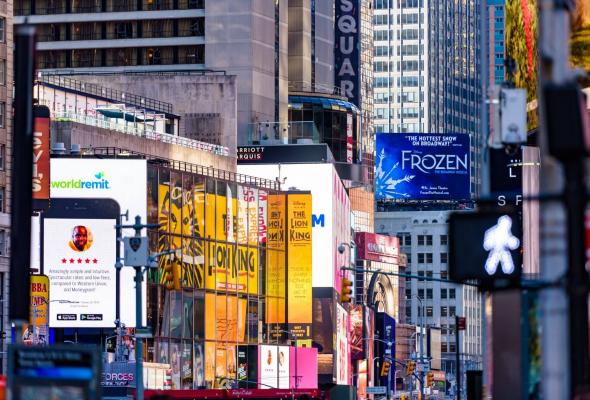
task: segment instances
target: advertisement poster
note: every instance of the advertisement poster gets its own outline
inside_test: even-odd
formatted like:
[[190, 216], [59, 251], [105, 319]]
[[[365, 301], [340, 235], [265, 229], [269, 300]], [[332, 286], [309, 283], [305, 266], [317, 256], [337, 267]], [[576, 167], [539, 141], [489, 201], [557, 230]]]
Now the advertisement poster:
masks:
[[350, 351], [348, 337], [348, 331], [349, 321], [348, 314], [344, 308], [339, 304], [337, 304], [336, 338], [337, 346], [337, 351], [335, 355], [336, 359], [336, 384], [341, 385], [346, 385], [350, 384]]
[[277, 388], [279, 378], [278, 367], [278, 346], [261, 345], [259, 348], [259, 375], [260, 389]]
[[277, 354], [277, 358], [279, 379], [279, 389], [288, 389], [290, 381], [290, 346], [278, 346]]
[[383, 235], [365, 232], [358, 232], [355, 236], [355, 242], [357, 246], [357, 259], [374, 261], [394, 264], [398, 264], [399, 254], [399, 237]]
[[116, 219], [84, 219], [82, 226], [76, 219], [47, 218], [44, 222], [44, 272], [49, 277], [52, 300], [50, 311], [50, 327], [102, 327], [114, 325], [116, 288], [115, 282], [116, 236], [114, 227]]
[[202, 342], [195, 342], [194, 345], [193, 377], [194, 381], [194, 388], [198, 389], [205, 387], [205, 361], [204, 346]]
[[[108, 198], [113, 199], [119, 204], [121, 213], [129, 213], [129, 221], [121, 221], [130, 224], [135, 216], [140, 216], [142, 221], [147, 222], [147, 165], [146, 160], [56, 158], [50, 160], [50, 198]], [[101, 268], [108, 269], [108, 288], [102, 287], [109, 296], [97, 297], [100, 304], [114, 311], [115, 295], [114, 278], [115, 244], [97, 243], [97, 247], [91, 247], [88, 251], [96, 255], [97, 264], [101, 262]], [[135, 327], [135, 297], [126, 294], [135, 292], [134, 272], [133, 268], [121, 268], [120, 294], [121, 321], [128, 327]], [[48, 249], [55, 261], [60, 261], [64, 258], [69, 262], [70, 257], [59, 257], [56, 249], [52, 249], [46, 241], [43, 248]], [[102, 235], [105, 228], [114, 236], [114, 221], [98, 228], [97, 234]], [[115, 317], [109, 318], [105, 315], [101, 326], [114, 326]], [[94, 264], [94, 257], [72, 257], [77, 262], [78, 258], [85, 262], [87, 258]], [[112, 246], [103, 250], [112, 252], [98, 255], [98, 249], [104, 246]], [[51, 319], [55, 318], [55, 308], [53, 302], [50, 309]], [[143, 322], [145, 325], [147, 308], [143, 309]], [[145, 287], [146, 281], [144, 279], [143, 298], [145, 299]], [[44, 236], [50, 240], [57, 241], [56, 237], [50, 237]], [[54, 300], [59, 300], [59, 296], [55, 292]], [[56, 226], [57, 230], [67, 228]], [[126, 230], [125, 235], [133, 235]], [[86, 321], [83, 326], [87, 326], [90, 321]], [[70, 226], [70, 237], [73, 226]], [[77, 284], [85, 281], [76, 281]]]
[[[35, 116], [34, 121], [33, 144], [33, 180], [32, 185], [33, 199], [49, 199], [50, 193], [49, 181], [50, 177], [50, 125], [49, 110], [44, 106], [34, 105]], [[42, 117], [41, 114], [46, 114], [47, 117]]]
[[[297, 386], [300, 389], [314, 389], [318, 388], [318, 351], [316, 348], [308, 347], [309, 348], [301, 347], [289, 347], [290, 353], [290, 386], [292, 388]], [[295, 385], [295, 379], [297, 379], [297, 385]]]
[[466, 134], [432, 134], [382, 133], [377, 135], [376, 185], [375, 198], [380, 200], [470, 200], [470, 137]]
[[[578, 68], [582, 68], [588, 73], [590, 73], [590, 3], [586, 0], [576, 0], [576, 7], [572, 17], [571, 59], [573, 66]], [[590, 78], [586, 77], [582, 87], [590, 87]]]
[[23, 342], [26, 344], [46, 344], [48, 339], [48, 326], [49, 318], [48, 314], [49, 308], [49, 288], [50, 286], [48, 277], [44, 275], [30, 275], [30, 315], [29, 324], [23, 334]]
[[[285, 284], [285, 276], [286, 260], [285, 256], [286, 210], [286, 197], [282, 194], [268, 196], [268, 224], [266, 234], [267, 248], [266, 301], [266, 324], [282, 324], [286, 323], [286, 308], [285, 297], [286, 293]], [[282, 333], [277, 335], [282, 338]], [[285, 328], [278, 327], [280, 330]]]
[[364, 309], [363, 305], [355, 305], [350, 308], [349, 315], [350, 313], [350, 344], [351, 360], [353, 361], [360, 360], [365, 358], [365, 353], [364, 349], [365, 345], [365, 341], [363, 339], [363, 309]]
[[312, 241], [311, 210], [312, 196], [308, 193], [297, 194], [289, 193], [287, 197], [287, 223], [288, 227], [287, 262], [288, 269], [287, 296], [288, 322], [289, 331], [299, 339], [311, 339], [312, 307]]

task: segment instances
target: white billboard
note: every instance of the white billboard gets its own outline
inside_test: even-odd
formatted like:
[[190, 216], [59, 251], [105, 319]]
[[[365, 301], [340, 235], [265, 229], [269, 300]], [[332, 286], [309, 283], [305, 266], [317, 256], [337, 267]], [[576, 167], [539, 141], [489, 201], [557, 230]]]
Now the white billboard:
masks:
[[279, 389], [290, 389], [290, 350], [289, 346], [279, 346], [277, 359], [278, 363], [279, 385]]
[[346, 385], [350, 384], [350, 349], [348, 337], [349, 329], [349, 324], [348, 313], [341, 305], [337, 303], [336, 339], [337, 348], [335, 353], [336, 361], [336, 384], [342, 385]]
[[49, 323], [51, 327], [99, 327], [110, 326], [115, 319], [115, 279], [116, 246], [115, 235], [113, 231], [114, 219], [83, 219], [84, 229], [87, 238], [86, 245], [80, 250], [73, 245], [72, 232], [78, 228], [79, 220], [68, 218], [61, 219], [52, 218], [44, 220], [44, 273], [49, 277], [51, 298]]
[[[143, 223], [147, 223], [147, 164], [146, 160], [72, 158], [52, 158], [50, 166], [50, 198], [111, 198], [118, 202], [122, 215], [128, 211], [129, 220], [122, 223], [133, 224], [135, 216], [139, 215]], [[135, 327], [135, 298], [134, 269], [130, 267], [124, 267], [121, 272], [120, 293], [120, 305], [121, 321], [128, 327]], [[114, 301], [115, 285], [113, 280], [109, 285], [110, 295], [100, 299], [105, 304]], [[132, 236], [135, 232], [131, 230], [123, 230], [123, 236]], [[55, 316], [55, 308], [52, 303], [50, 309], [51, 319]], [[105, 321], [109, 323], [101, 326], [114, 326], [114, 318]], [[111, 267], [115, 271], [115, 255], [113, 251]], [[146, 307], [143, 307], [143, 324], [146, 320]], [[50, 288], [53, 296], [53, 283], [50, 276]], [[144, 278], [143, 299], [145, 305], [145, 282]], [[45, 242], [44, 247], [46, 254], [48, 248]], [[104, 266], [109, 267], [105, 262]], [[123, 255], [121, 246], [121, 256]]]
[[277, 356], [278, 350], [277, 346], [260, 345], [259, 348], [259, 373], [258, 375], [261, 389], [277, 388], [277, 384], [279, 380], [278, 369], [278, 360]]
[[342, 256], [338, 251], [338, 245], [343, 242], [350, 243], [350, 202], [346, 191], [332, 164], [326, 163], [311, 164], [279, 164], [238, 165], [238, 172], [241, 174], [273, 180], [280, 178], [282, 190], [309, 190], [312, 194], [312, 258], [313, 262], [312, 275], [312, 287], [333, 287], [340, 291], [340, 267], [349, 265], [349, 258], [348, 249]]

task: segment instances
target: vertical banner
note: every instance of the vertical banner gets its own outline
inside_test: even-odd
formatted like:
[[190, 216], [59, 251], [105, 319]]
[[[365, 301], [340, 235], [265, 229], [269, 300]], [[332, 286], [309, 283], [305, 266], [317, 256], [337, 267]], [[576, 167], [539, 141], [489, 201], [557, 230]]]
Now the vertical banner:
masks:
[[[33, 144], [33, 173], [32, 177], [33, 181], [32, 187], [33, 199], [39, 199], [48, 200], [50, 193], [50, 126], [49, 109], [45, 106], [34, 105], [34, 121]], [[6, 153], [1, 156], [6, 157]]]
[[347, 113], [346, 132], [346, 140], [347, 158], [347, 162], [348, 164], [352, 164], [353, 160], [353, 131], [352, 127], [353, 121], [352, 115], [351, 113]]
[[275, 195], [268, 195], [268, 223], [265, 234], [267, 243], [267, 263], [266, 286], [267, 293], [266, 310], [266, 324], [285, 324], [285, 318], [285, 223], [286, 219], [285, 214], [285, 195], [281, 194]]
[[290, 331], [299, 339], [311, 339], [312, 307], [312, 228], [311, 224], [312, 212], [311, 213], [312, 199], [311, 193], [288, 193], [287, 212], [288, 238], [287, 251], [287, 267], [288, 271], [287, 294], [288, 326]]
[[359, 70], [360, 18], [359, 2], [347, 0], [336, 0], [335, 9], [336, 30], [335, 35], [335, 85], [341, 89], [341, 94], [356, 105], [360, 107], [359, 84]]
[[348, 341], [348, 327], [349, 323], [348, 314], [344, 308], [339, 304], [337, 304], [336, 336], [337, 349], [335, 355], [336, 359], [336, 384], [341, 385], [348, 385], [350, 380], [350, 349]]
[[41, 344], [47, 344], [48, 334], [48, 320], [49, 304], [49, 278], [44, 275], [30, 275], [30, 314], [29, 325], [23, 333], [23, 342], [26, 344], [36, 345]]

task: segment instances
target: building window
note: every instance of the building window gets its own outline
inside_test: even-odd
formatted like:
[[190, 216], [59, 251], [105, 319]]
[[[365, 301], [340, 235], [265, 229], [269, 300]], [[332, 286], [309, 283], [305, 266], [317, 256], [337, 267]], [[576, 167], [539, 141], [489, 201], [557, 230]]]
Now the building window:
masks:
[[[424, 271], [418, 271], [418, 275], [419, 277], [423, 277], [424, 275]], [[424, 279], [419, 279], [421, 278], [417, 279], [420, 281], [424, 281]]]
[[1, 61], [0, 59], [0, 85], [5, 85], [6, 83], [6, 60], [2, 59]]
[[448, 275], [447, 271], [441, 271], [441, 279], [447, 279], [447, 275]]
[[5, 117], [6, 103], [4, 102], [0, 102], [0, 128], [4, 128], [5, 126]]
[[[447, 317], [448, 313], [447, 315], [447, 310], [448, 310], [446, 306], [442, 306], [444, 307], [441, 307], [440, 313], [441, 317]], [[446, 329], [445, 330], [446, 332]]]
[[400, 245], [403, 246], [411, 246], [412, 242], [412, 238], [410, 233], [399, 233], [398, 236], [400, 241]]
[[411, 316], [411, 306], [407, 306], [406, 309], [406, 315], [409, 319]]
[[452, 288], [454, 289], [449, 289], [449, 298], [451, 299], [455, 299], [456, 293], [456, 289]]
[[1, 213], [5, 213], [6, 211], [6, 206], [5, 208], [6, 203], [5, 194], [5, 187], [0, 187], [0, 211]]
[[6, 39], [6, 19], [2, 17], [1, 19], [0, 17], [0, 43], [5, 43]]
[[5, 168], [6, 149], [6, 147], [3, 143], [1, 146], [0, 144], [0, 170], [4, 170]]
[[442, 288], [441, 291], [441, 299], [446, 299], [447, 297], [447, 290], [446, 288]]
[[456, 307], [454, 306], [450, 306], [449, 309], [449, 315], [450, 317], [454, 317], [456, 314]]
[[428, 299], [432, 299], [433, 297], [433, 289], [429, 288], [430, 289], [426, 289], [426, 298]]
[[447, 344], [448, 343], [445, 342], [441, 343], [441, 352], [447, 352]]
[[455, 344], [456, 343], [450, 343], [449, 346], [449, 352], [454, 352], [456, 351]]
[[445, 253], [440, 253], [440, 262], [444, 264], [448, 263], [448, 253], [444, 252]]
[[418, 296], [420, 299], [424, 299], [424, 289], [418, 289]]
[[[433, 239], [432, 235], [418, 235], [418, 245], [432, 245], [433, 243]], [[419, 109], [409, 109], [412, 110], [418, 110]], [[402, 115], [405, 117], [406, 117], [406, 115]], [[417, 111], [416, 112], [417, 115]]]
[[444, 234], [446, 235], [440, 235], [440, 244], [444, 246], [447, 245], [448, 245], [448, 235]]
[[426, 277], [432, 278], [433, 276], [433, 271], [426, 271]]
[[427, 306], [426, 309], [426, 316], [428, 317], [432, 317], [433, 315], [433, 307], [431, 306]]
[[418, 257], [418, 263], [420, 264], [429, 263], [433, 263], [433, 253], [417, 253]]
[[426, 253], [426, 263], [430, 264], [433, 263], [433, 253]]
[[412, 295], [412, 293], [411, 289], [406, 289], [405, 294], [406, 292], [405, 298], [407, 299], [411, 299]]
[[7, 255], [7, 250], [6, 252], [7, 246], [6, 242], [7, 238], [7, 231], [3, 229], [1, 229], [0, 232], [0, 255], [5, 256]]

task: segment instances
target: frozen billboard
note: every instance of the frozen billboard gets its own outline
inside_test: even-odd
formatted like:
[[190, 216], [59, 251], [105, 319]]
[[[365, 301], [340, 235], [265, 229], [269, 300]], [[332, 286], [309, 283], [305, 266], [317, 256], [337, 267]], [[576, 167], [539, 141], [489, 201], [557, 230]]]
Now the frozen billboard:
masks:
[[376, 190], [375, 196], [377, 200], [470, 200], [470, 137], [466, 134], [415, 134], [401, 133], [391, 134], [383, 133], [377, 135], [377, 152], [375, 182]]

